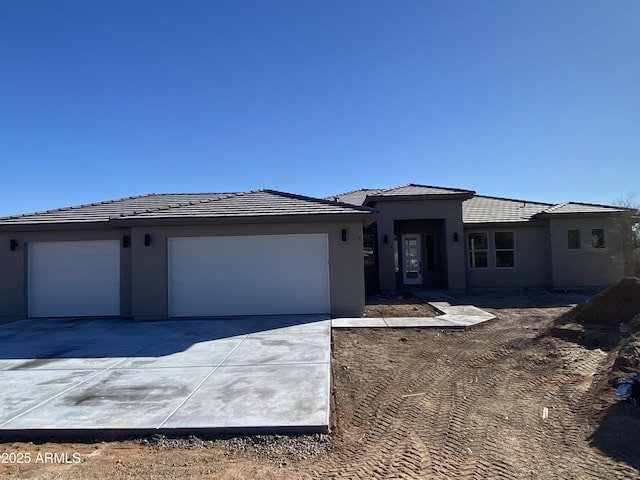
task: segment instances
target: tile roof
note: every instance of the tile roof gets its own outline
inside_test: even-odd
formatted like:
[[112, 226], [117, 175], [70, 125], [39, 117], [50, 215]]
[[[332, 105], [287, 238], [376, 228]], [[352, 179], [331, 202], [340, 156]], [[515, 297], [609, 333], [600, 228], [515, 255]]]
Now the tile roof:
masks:
[[149, 218], [210, 217], [275, 216], [359, 213], [371, 213], [375, 211], [366, 207], [352, 205], [341, 202], [330, 201], [270, 190], [254, 191], [230, 194], [216, 198], [210, 201], [195, 202], [175, 208], [167, 208], [146, 212], [134, 213], [135, 218]]
[[525, 222], [548, 216], [559, 214], [598, 214], [620, 212], [621, 208], [609, 206], [569, 202], [558, 204], [553, 204], [480, 196], [476, 196], [463, 202], [463, 224], [486, 223]]
[[532, 221], [537, 214], [552, 206], [551, 204], [500, 198], [483, 196], [475, 196], [472, 198], [464, 201], [462, 205], [463, 220], [463, 224], [488, 223], [525, 222]]
[[623, 208], [611, 206], [601, 205], [570, 202], [565, 202], [560, 204], [554, 205], [542, 212], [545, 214], [556, 214], [595, 213], [611, 213], [625, 210]]
[[0, 218], [0, 226], [39, 224], [56, 224], [108, 222], [113, 220], [124, 221], [137, 218], [155, 219], [172, 218], [213, 218], [312, 215], [372, 214], [374, 210], [364, 207], [270, 190], [258, 190], [249, 192], [231, 193], [167, 194], [151, 194], [26, 214]]
[[609, 213], [622, 210], [616, 207], [569, 202], [555, 205], [550, 203], [535, 202], [495, 197], [476, 195], [473, 191], [412, 184], [409, 184], [389, 189], [361, 189], [336, 195], [329, 198], [356, 205], [363, 205], [370, 197], [393, 197], [431, 195], [440, 196], [438, 195], [474, 194], [471, 198], [465, 199], [462, 204], [463, 224], [526, 222], [537, 221], [541, 216], [556, 214], [572, 214]]
[[384, 191], [380, 189], [361, 189], [335, 195], [327, 198], [329, 200], [338, 201], [355, 205], [363, 205], [366, 200], [367, 196], [374, 195], [378, 193]]
[[379, 191], [380, 192], [369, 195], [382, 196], [399, 196], [430, 195], [445, 195], [468, 194], [474, 194], [475, 192], [470, 190], [447, 188], [414, 184], [408, 184], [397, 187]]
[[455, 195], [466, 194], [471, 195], [476, 192], [468, 190], [447, 188], [414, 184], [408, 184], [388, 189], [360, 189], [328, 197], [328, 199], [335, 200], [356, 205], [363, 205], [366, 201], [368, 197], [384, 197], [413, 196], [430, 195], [434, 196], [439, 195]]

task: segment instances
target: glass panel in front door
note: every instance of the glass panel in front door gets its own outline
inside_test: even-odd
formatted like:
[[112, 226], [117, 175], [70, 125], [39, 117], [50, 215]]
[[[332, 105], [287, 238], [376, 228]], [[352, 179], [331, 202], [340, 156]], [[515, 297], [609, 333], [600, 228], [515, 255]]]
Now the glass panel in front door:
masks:
[[419, 234], [408, 234], [402, 235], [403, 255], [403, 276], [404, 284], [422, 284], [422, 262], [421, 239]]

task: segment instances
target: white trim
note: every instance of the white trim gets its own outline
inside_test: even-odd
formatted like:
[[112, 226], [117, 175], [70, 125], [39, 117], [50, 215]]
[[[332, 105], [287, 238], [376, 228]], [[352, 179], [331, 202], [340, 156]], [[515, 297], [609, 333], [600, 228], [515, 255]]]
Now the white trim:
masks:
[[[423, 282], [423, 247], [422, 243], [423, 235], [419, 233], [402, 233], [400, 242], [402, 250], [402, 279], [403, 285], [421, 285]], [[410, 279], [407, 278], [405, 250], [405, 239], [415, 237], [417, 253], [419, 265], [419, 269], [416, 279]]]

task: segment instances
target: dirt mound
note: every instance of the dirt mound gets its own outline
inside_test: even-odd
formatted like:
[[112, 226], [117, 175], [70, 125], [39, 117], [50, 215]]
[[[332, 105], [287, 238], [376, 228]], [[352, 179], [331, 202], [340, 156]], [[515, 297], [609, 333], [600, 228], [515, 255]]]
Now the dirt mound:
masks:
[[[622, 342], [616, 356], [612, 367], [610, 373], [609, 383], [615, 385], [612, 380], [623, 377], [629, 377], [640, 373], [640, 332], [630, 336]], [[636, 319], [640, 324], [640, 315]]]
[[635, 277], [626, 277], [616, 284], [570, 310], [557, 319], [550, 331], [551, 335], [580, 344], [590, 349], [599, 348], [607, 351], [611, 351], [626, 343], [629, 338], [640, 331], [640, 279]]
[[603, 399], [612, 395], [613, 390], [617, 385], [618, 379], [633, 376], [640, 372], [640, 278], [628, 277], [570, 310], [558, 318], [550, 331], [553, 336], [580, 344], [589, 349], [600, 349], [609, 353], [595, 382], [591, 392], [594, 397]]
[[636, 315], [640, 314], [640, 278], [634, 277], [627, 277], [611, 287], [596, 295], [587, 301], [580, 304], [559, 318], [558, 324], [577, 323], [583, 325], [618, 326], [622, 323], [633, 329], [640, 329], [640, 322], [633, 322], [635, 325], [629, 325]]

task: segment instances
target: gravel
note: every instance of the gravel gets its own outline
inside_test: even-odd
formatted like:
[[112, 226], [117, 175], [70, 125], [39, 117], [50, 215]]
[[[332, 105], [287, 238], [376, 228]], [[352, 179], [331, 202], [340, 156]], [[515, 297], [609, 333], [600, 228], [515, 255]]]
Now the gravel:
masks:
[[209, 448], [215, 445], [222, 445], [228, 448], [229, 452], [235, 454], [241, 453], [256, 458], [265, 460], [285, 466], [288, 460], [303, 460], [329, 454], [331, 447], [330, 436], [324, 434], [302, 435], [259, 435], [218, 438], [210, 440], [204, 440], [194, 435], [186, 437], [168, 437], [159, 433], [149, 438], [137, 440], [141, 444], [160, 449], [200, 449]]

